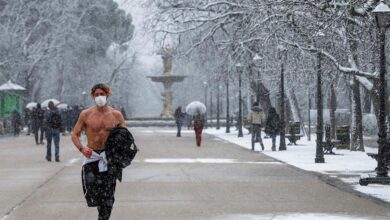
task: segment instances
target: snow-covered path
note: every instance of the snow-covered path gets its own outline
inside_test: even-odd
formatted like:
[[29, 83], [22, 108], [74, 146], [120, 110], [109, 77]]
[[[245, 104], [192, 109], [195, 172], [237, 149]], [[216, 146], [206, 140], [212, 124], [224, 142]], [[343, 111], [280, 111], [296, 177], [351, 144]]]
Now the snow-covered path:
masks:
[[[112, 219], [164, 219], [168, 220], [185, 219], [213, 219], [217, 220], [244, 219], [267, 219], [315, 219], [357, 220], [364, 219], [389, 219], [390, 210], [367, 199], [340, 190], [323, 182], [313, 175], [305, 173], [262, 154], [255, 153], [211, 135], [204, 135], [203, 145], [196, 148], [193, 131], [183, 131], [183, 138], [175, 138], [175, 130], [162, 128], [134, 128], [133, 132], [140, 150], [135, 162], [124, 172], [123, 182], [117, 184], [116, 197]], [[58, 219], [96, 219], [97, 213], [96, 209], [87, 207], [82, 193], [80, 173], [81, 167], [78, 153], [70, 143], [69, 136], [62, 137], [61, 145], [62, 149], [61, 163], [47, 162], [43, 158], [44, 146], [32, 145], [33, 141], [32, 137], [23, 136], [18, 138], [11, 138], [5, 141], [0, 140], [0, 156], [5, 159], [0, 160], [0, 219]]]

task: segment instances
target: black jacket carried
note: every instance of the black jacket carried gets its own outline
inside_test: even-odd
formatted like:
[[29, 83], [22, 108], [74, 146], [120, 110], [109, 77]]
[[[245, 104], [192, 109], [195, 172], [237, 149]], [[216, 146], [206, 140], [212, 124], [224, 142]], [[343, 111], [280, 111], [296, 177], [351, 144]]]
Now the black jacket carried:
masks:
[[105, 150], [108, 163], [108, 170], [111, 174], [116, 176], [116, 177], [120, 182], [122, 179], [122, 169], [130, 165], [136, 154], [138, 149], [134, 142], [134, 138], [128, 129], [117, 125], [110, 132], [105, 145]]

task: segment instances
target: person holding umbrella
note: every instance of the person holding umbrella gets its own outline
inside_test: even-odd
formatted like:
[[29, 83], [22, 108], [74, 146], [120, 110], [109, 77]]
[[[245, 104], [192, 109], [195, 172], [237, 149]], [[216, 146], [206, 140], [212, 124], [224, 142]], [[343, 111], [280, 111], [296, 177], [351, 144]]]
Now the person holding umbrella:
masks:
[[200, 102], [196, 101], [191, 103], [186, 107], [186, 110], [187, 114], [192, 115], [193, 115], [193, 119], [194, 123], [193, 123], [196, 139], [196, 144], [199, 148], [201, 145], [202, 133], [204, 126], [205, 122], [205, 118], [206, 108], [204, 104]]

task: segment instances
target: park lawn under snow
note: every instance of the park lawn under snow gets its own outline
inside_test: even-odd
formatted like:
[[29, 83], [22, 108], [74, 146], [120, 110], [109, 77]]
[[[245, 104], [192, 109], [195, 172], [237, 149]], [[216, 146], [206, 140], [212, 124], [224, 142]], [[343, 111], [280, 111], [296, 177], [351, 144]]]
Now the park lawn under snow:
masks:
[[[374, 171], [377, 164], [375, 160], [365, 154], [368, 153], [377, 153], [377, 149], [370, 148], [366, 148], [366, 152], [354, 152], [347, 150], [333, 150], [337, 155], [324, 155], [325, 163], [314, 163], [316, 147], [315, 137], [314, 134], [309, 142], [306, 137], [301, 138], [301, 140], [297, 141], [297, 146], [291, 145], [287, 145], [287, 151], [271, 151], [271, 138], [263, 139], [265, 149], [263, 152], [258, 142], [255, 146], [255, 151], [260, 151], [265, 154], [278, 160], [304, 170], [316, 172], [328, 175], [332, 177], [336, 177], [345, 182], [350, 184], [358, 191], [381, 199], [390, 203], [390, 186], [373, 184], [368, 186], [361, 186], [358, 184], [360, 174], [374, 174]], [[235, 131], [233, 126], [230, 133], [226, 135], [224, 127], [219, 130], [213, 128], [206, 129], [205, 133], [210, 134], [222, 139], [251, 150], [251, 138], [247, 130], [244, 130], [244, 137], [240, 138], [237, 137], [237, 131]], [[278, 135], [277, 142], [277, 149], [280, 138]], [[265, 136], [263, 132], [261, 136]], [[341, 176], [347, 176], [345, 178]]]

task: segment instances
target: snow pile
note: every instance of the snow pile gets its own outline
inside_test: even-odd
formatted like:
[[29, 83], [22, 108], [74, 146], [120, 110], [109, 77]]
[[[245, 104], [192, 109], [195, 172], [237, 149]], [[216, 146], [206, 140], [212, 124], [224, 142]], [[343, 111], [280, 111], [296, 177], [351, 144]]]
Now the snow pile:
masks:
[[[321, 164], [314, 163], [316, 147], [315, 141], [316, 139], [314, 135], [309, 143], [306, 137], [304, 137], [297, 141], [298, 146], [293, 146], [287, 145], [287, 151], [271, 151], [271, 138], [263, 139], [265, 149], [262, 153], [296, 167], [304, 170], [316, 172], [338, 178], [343, 181], [353, 186], [355, 190], [378, 198], [390, 202], [390, 186], [378, 185], [361, 186], [358, 184], [359, 178], [361, 174], [373, 174], [377, 164], [377, 162], [365, 153], [377, 153], [377, 149], [370, 148], [366, 148], [366, 152], [354, 152], [347, 150], [340, 150], [334, 149], [334, 152], [339, 155], [324, 155], [325, 163]], [[204, 132], [210, 134], [222, 139], [251, 150], [251, 137], [245, 129], [244, 131], [244, 138], [237, 138], [237, 132], [232, 129], [232, 133], [226, 134], [224, 129], [216, 130], [211, 128]], [[261, 148], [257, 142], [255, 146], [255, 151], [261, 151]], [[277, 146], [280, 140], [278, 135]]]

